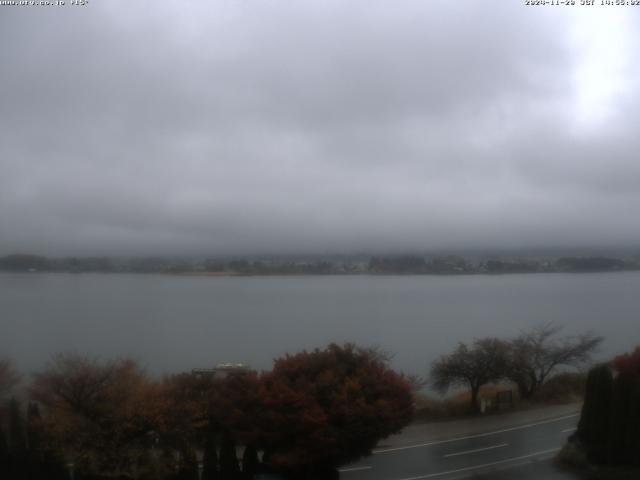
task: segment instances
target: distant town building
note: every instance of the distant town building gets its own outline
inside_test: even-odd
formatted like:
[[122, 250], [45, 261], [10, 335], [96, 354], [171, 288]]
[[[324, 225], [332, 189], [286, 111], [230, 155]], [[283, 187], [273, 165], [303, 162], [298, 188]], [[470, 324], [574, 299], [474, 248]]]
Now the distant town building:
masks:
[[215, 368], [200, 368], [192, 369], [192, 375], [199, 377], [206, 377], [216, 379], [224, 379], [231, 375], [245, 374], [250, 371], [250, 367], [242, 363], [218, 363]]

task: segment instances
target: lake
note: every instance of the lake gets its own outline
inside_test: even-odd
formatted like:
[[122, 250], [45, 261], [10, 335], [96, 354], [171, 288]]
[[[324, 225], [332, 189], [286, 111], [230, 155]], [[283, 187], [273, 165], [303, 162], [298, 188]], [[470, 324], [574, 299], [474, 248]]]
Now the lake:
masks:
[[529, 327], [551, 321], [564, 325], [567, 335], [592, 330], [606, 338], [598, 355], [602, 359], [640, 344], [640, 272], [590, 274], [550, 274], [442, 276], [366, 276], [234, 277], [210, 277], [119, 274], [0, 274], [0, 356], [10, 356], [24, 373], [41, 368], [53, 352], [68, 351], [88, 352], [106, 358], [125, 355], [138, 359], [151, 373], [174, 372], [212, 366], [220, 362], [244, 362], [258, 369], [269, 369], [273, 358], [286, 353], [323, 346], [332, 341], [352, 341], [362, 345], [378, 345], [395, 354], [392, 366], [410, 373], [425, 374], [431, 361], [457, 344], [481, 336], [512, 336]]

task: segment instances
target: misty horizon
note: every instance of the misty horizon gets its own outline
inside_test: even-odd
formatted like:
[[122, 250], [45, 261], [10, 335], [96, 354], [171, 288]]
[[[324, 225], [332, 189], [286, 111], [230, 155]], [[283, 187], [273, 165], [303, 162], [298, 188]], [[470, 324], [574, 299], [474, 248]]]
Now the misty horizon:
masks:
[[150, 252], [143, 249], [139, 252], [131, 252], [120, 254], [104, 251], [81, 253], [83, 251], [49, 255], [39, 251], [27, 251], [23, 250], [0, 252], [0, 257], [19, 256], [23, 255], [54, 259], [77, 258], [140, 259], [148, 258], [169, 259], [268, 259], [314, 259], [337, 258], [352, 259], [356, 258], [367, 259], [378, 257], [411, 257], [440, 258], [450, 256], [468, 258], [516, 258], [539, 257], [543, 258], [574, 257], [584, 258], [597, 257], [640, 257], [640, 246], [633, 245], [623, 246], [569, 246], [556, 246], [527, 246], [474, 248], [446, 249], [410, 249], [400, 250], [364, 249], [348, 251], [310, 251], [294, 248], [289, 251], [240, 251], [218, 252], [209, 251], [181, 252]]

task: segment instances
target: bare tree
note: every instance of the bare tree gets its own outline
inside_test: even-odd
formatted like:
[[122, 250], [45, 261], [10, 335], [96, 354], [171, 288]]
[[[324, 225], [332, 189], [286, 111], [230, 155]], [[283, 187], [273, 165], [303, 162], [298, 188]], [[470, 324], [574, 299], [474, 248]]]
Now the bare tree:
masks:
[[525, 332], [510, 342], [509, 359], [507, 370], [507, 377], [515, 383], [518, 387], [521, 398], [531, 398], [554, 370], [561, 366], [577, 367], [589, 361], [591, 357], [603, 339], [590, 332], [579, 336], [568, 336], [557, 338], [557, 335], [563, 328], [550, 322]]
[[509, 348], [507, 343], [497, 338], [485, 338], [474, 341], [471, 347], [461, 342], [451, 354], [441, 356], [439, 360], [434, 362], [431, 369], [431, 382], [436, 389], [443, 393], [447, 391], [451, 386], [458, 385], [469, 386], [471, 393], [471, 411], [478, 411], [478, 396], [480, 388], [485, 384], [499, 380], [504, 377]]
[[421, 376], [413, 374], [410, 374], [405, 376], [405, 377], [409, 384], [413, 392], [418, 392], [429, 384], [429, 380]]

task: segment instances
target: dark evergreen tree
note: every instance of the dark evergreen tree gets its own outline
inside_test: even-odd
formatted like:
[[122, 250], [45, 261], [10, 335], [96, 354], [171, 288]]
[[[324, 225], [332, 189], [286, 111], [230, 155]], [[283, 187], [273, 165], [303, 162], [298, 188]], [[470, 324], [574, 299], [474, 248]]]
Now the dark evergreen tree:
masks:
[[0, 422], [0, 478], [9, 478], [10, 472], [9, 468], [10, 466], [10, 461], [9, 450], [3, 427]]
[[594, 367], [589, 373], [587, 381], [585, 399], [580, 421], [575, 435], [584, 448], [590, 461], [597, 464], [626, 465], [640, 465], [640, 347], [632, 354], [628, 354], [617, 357], [612, 364], [617, 374], [614, 379], [611, 367], [604, 365]]
[[226, 434], [222, 437], [220, 453], [220, 480], [236, 480], [239, 476], [239, 468], [234, 439], [228, 434]]
[[27, 477], [26, 467], [27, 465], [27, 455], [25, 431], [19, 403], [14, 397], [10, 400], [9, 413], [9, 430], [10, 478], [13, 480], [20, 480]]
[[27, 444], [29, 452], [40, 452], [43, 448], [43, 434], [41, 421], [41, 417], [38, 404], [33, 402], [28, 404], [27, 413], [27, 424], [26, 428], [27, 438]]
[[607, 441], [610, 425], [613, 378], [611, 368], [607, 365], [599, 365], [590, 370], [587, 379], [585, 397], [577, 432], [578, 437], [584, 446], [589, 459], [595, 463], [601, 463], [607, 460]]
[[628, 429], [629, 435], [627, 442], [627, 454], [632, 460], [632, 465], [640, 466], [640, 381], [636, 381], [632, 392], [631, 407], [628, 420], [629, 430]]
[[27, 466], [28, 478], [31, 480], [68, 480], [69, 475], [63, 459], [47, 444], [45, 431], [42, 422], [39, 405], [32, 401], [28, 406], [27, 411], [26, 424]]
[[626, 443], [630, 434], [628, 420], [629, 415], [632, 409], [632, 395], [634, 387], [634, 382], [630, 377], [623, 375], [618, 375], [613, 383], [613, 387], [612, 406], [610, 418], [610, 426], [608, 434], [608, 462], [615, 465], [632, 463], [632, 458], [629, 457]]
[[215, 437], [212, 433], [208, 433], [205, 441], [203, 459], [203, 469], [202, 480], [218, 480], [218, 460]]
[[243, 477], [247, 480], [251, 480], [258, 472], [259, 463], [258, 458], [257, 449], [252, 445], [247, 445], [244, 451], [242, 461], [242, 467]]
[[183, 450], [181, 457], [181, 462], [178, 476], [180, 480], [197, 480], [198, 476], [197, 469], [197, 459], [195, 453], [190, 449], [187, 448]]
[[37, 480], [44, 477], [51, 478], [52, 473], [55, 468], [55, 462], [52, 452], [47, 451], [44, 439], [44, 434], [41, 417], [38, 404], [30, 402], [27, 409], [26, 426], [27, 460], [27, 467], [28, 475], [31, 480]]
[[621, 374], [614, 379], [612, 409], [609, 436], [609, 462], [613, 464], [640, 465], [640, 380], [629, 375]]

